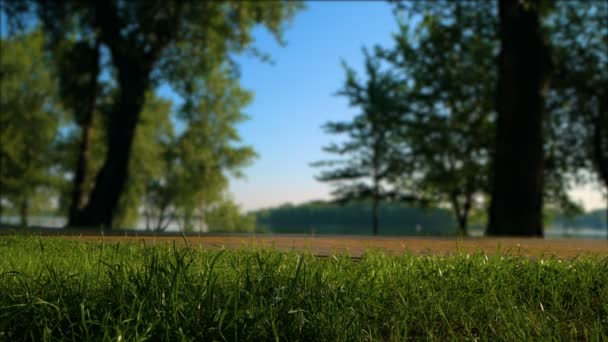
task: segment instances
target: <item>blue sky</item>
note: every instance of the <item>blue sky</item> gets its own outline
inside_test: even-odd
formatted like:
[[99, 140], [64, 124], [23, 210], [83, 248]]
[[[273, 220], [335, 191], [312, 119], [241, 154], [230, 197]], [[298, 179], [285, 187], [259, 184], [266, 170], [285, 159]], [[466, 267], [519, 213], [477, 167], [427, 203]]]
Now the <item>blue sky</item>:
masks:
[[245, 143], [253, 145], [260, 157], [245, 171], [247, 178], [243, 180], [232, 180], [230, 188], [235, 200], [248, 209], [272, 206], [287, 202], [297, 203], [307, 200], [329, 198], [330, 187], [313, 179], [318, 169], [310, 167], [308, 163], [328, 158], [320, 149], [336, 138], [325, 134], [320, 127], [329, 120], [347, 120], [357, 113], [356, 108], [349, 108], [347, 100], [334, 95], [343, 83], [344, 75], [340, 59], [346, 60], [353, 68], [360, 70], [363, 65], [362, 46], [387, 45], [391, 42], [391, 34], [397, 28], [390, 5], [384, 2], [324, 2], [318, 1], [307, 3], [307, 8], [298, 14], [292, 24], [285, 33], [286, 46], [281, 47], [262, 29], [256, 31], [257, 46], [271, 55], [275, 63], [270, 65], [248, 57], [239, 58], [242, 75], [241, 84], [255, 93], [254, 102], [244, 110], [252, 119], [238, 127]]

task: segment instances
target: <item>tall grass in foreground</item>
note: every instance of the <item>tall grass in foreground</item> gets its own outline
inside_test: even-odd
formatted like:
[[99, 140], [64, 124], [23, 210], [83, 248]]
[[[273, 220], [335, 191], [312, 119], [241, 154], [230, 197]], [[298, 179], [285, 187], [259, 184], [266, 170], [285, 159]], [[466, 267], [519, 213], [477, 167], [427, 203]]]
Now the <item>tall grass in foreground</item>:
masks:
[[265, 249], [246, 249], [231, 251], [208, 250], [161, 245], [84, 243], [57, 239], [14, 236], [0, 238], [0, 340], [122, 340], [126, 341], [233, 340], [262, 341], [266, 340], [337, 341], [425, 339], [537, 340], [562, 339], [604, 340], [608, 339], [608, 266], [606, 260], [587, 258], [568, 260], [478, 255], [436, 256], [385, 256], [378, 252], [370, 252], [358, 261], [339, 255], [328, 258], [318, 258], [306, 253], [286, 253]]

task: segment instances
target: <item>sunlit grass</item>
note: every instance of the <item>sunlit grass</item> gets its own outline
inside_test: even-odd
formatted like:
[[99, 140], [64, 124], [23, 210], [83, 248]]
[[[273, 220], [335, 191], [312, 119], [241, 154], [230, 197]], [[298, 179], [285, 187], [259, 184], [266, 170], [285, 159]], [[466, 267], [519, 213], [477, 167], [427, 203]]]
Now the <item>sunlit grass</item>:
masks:
[[195, 247], [186, 248], [165, 244], [155, 245], [86, 243], [47, 238], [14, 236], [0, 238], [0, 340], [256, 340], [322, 340], [337, 341], [426, 339], [435, 340], [457, 339], [506, 340], [605, 340], [608, 336], [608, 264], [606, 260], [591, 257], [569, 260], [476, 254], [449, 256], [386, 256], [378, 251], [366, 253], [360, 260], [343, 255], [321, 258], [301, 252], [284, 253], [268, 249], [206, 250]]

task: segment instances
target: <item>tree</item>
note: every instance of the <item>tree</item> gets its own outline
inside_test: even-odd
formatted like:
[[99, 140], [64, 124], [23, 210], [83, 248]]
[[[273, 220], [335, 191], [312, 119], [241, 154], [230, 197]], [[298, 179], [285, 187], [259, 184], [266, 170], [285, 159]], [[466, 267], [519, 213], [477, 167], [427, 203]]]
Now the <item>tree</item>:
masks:
[[[605, 19], [602, 4], [590, 2], [566, 2], [547, 7], [545, 2], [540, 8], [547, 13], [544, 25], [552, 39], [554, 58], [559, 61], [552, 88], [547, 95], [547, 106], [551, 113], [543, 130], [544, 144], [543, 198], [546, 205], [557, 206], [564, 211], [577, 211], [577, 206], [567, 194], [574, 181], [587, 182], [588, 178], [578, 176], [593, 169], [590, 143], [594, 125], [585, 124], [580, 109], [588, 107], [585, 103], [596, 103], [589, 94], [585, 95], [583, 89], [604, 89], [596, 80], [602, 79], [601, 55], [606, 50], [601, 43]], [[498, 34], [498, 17], [493, 3], [481, 1], [465, 2], [414, 2], [398, 3], [397, 9], [411, 14], [425, 13], [414, 34], [399, 33], [401, 41], [397, 43], [396, 54], [400, 59], [394, 67], [409, 70], [410, 80], [404, 75], [404, 82], [422, 82], [430, 108], [449, 108], [449, 100], [459, 99], [467, 85], [485, 84], [481, 89], [489, 90], [494, 68], [493, 50], [496, 46], [495, 38]], [[470, 131], [463, 137], [479, 136], [491, 139], [495, 124], [487, 125], [481, 130], [474, 130], [476, 126], [466, 122], [470, 119], [468, 114], [459, 119], [465, 123], [461, 128]], [[479, 104], [469, 108], [487, 108], [494, 96], [492, 91], [468, 92], [467, 101]], [[461, 176], [449, 180], [453, 174], [453, 170], [427, 183], [436, 187], [442, 183], [448, 187], [467, 177]], [[422, 137], [441, 136], [440, 124], [434, 124], [426, 130], [418, 128], [413, 132], [419, 132]], [[446, 147], [448, 139], [441, 142], [432, 155], [444, 153], [457, 160], [458, 154]], [[575, 57], [575, 50], [583, 51], [596, 57], [584, 60]], [[459, 75], [451, 79], [457, 84], [455, 91], [449, 92], [450, 75]], [[573, 106], [573, 94], [579, 94], [580, 106]], [[568, 90], [560, 90], [565, 79], [570, 79]], [[469, 32], [475, 32], [475, 46], [467, 36]], [[578, 82], [572, 80], [576, 70], [580, 76]], [[584, 84], [591, 81], [596, 83], [594, 88]], [[433, 44], [432, 36], [440, 37], [437, 43]], [[447, 59], [451, 54], [457, 54], [459, 58]], [[468, 66], [468, 61], [475, 61], [475, 67]], [[414, 99], [410, 95], [409, 104], [413, 107]], [[570, 65], [570, 71], [559, 65]], [[413, 119], [419, 126], [423, 120]], [[433, 171], [442, 170], [433, 166]], [[448, 118], [447, 113], [440, 118]]]
[[165, 174], [164, 163], [165, 145], [174, 138], [174, 130], [171, 117], [172, 102], [157, 96], [153, 92], [148, 92], [142, 112], [141, 119], [133, 144], [133, 154], [130, 159], [126, 186], [120, 198], [118, 206], [113, 218], [113, 226], [131, 227], [136, 224], [140, 216], [140, 207], [142, 207], [148, 184], [151, 180], [162, 178]]
[[492, 86], [495, 82], [493, 52], [496, 47], [494, 39], [496, 21], [491, 2], [415, 2], [408, 4], [401, 4], [400, 11], [424, 14], [414, 30], [410, 29], [406, 21], [400, 22], [400, 31], [395, 36], [395, 46], [384, 53], [391, 67], [404, 83], [410, 84], [407, 92], [399, 95], [403, 99], [407, 99], [408, 110], [402, 114], [404, 144], [408, 146], [416, 171], [404, 175], [420, 197], [436, 202], [450, 204], [461, 234], [466, 236], [469, 214], [476, 204], [475, 198], [486, 194], [488, 190], [489, 156], [492, 144], [495, 115], [492, 101], [493, 93]]
[[88, 38], [92, 33], [96, 41], [110, 52], [118, 94], [112, 106], [108, 140], [108, 147], [103, 166], [98, 174], [87, 204], [79, 213], [73, 223], [79, 226], [97, 227], [101, 225], [110, 226], [128, 175], [128, 166], [136, 130], [144, 103], [146, 92], [161, 81], [167, 81], [181, 94], [187, 93], [186, 85], [197, 81], [210, 70], [228, 60], [232, 54], [245, 51], [252, 43], [251, 29], [257, 24], [265, 25], [280, 42], [284, 22], [292, 17], [301, 4], [289, 2], [250, 2], [232, 1], [228, 2], [184, 1], [177, 2], [153, 1], [49, 2], [41, 1], [20, 1], [12, 9], [17, 12], [36, 11], [44, 24], [47, 34], [54, 41], [62, 41], [74, 36]]
[[206, 213], [208, 229], [209, 231], [232, 232], [237, 232], [241, 233], [248, 232], [255, 232], [256, 216], [252, 214], [242, 214], [240, 208], [231, 199], [226, 197], [206, 209]]
[[241, 144], [241, 139], [235, 126], [247, 118], [242, 112], [243, 108], [249, 104], [253, 94], [240, 87], [237, 79], [225, 65], [209, 72], [200, 83], [191, 85], [190, 96], [180, 110], [179, 117], [186, 126], [185, 131], [165, 144], [164, 169], [160, 176], [149, 180], [147, 192], [147, 208], [150, 213], [154, 212], [158, 219], [155, 229], [161, 230], [166, 226], [168, 217], [175, 216], [180, 218], [181, 226], [185, 229], [193, 229], [193, 216], [199, 216], [199, 227], [206, 227], [205, 215], [215, 203], [225, 201], [224, 194], [228, 184], [228, 175], [243, 177], [241, 169], [249, 164], [256, 155], [252, 147]]
[[48, 200], [49, 196], [39, 196], [41, 191], [48, 191], [57, 181], [57, 176], [52, 172], [53, 160], [53, 147], [62, 113], [57, 103], [57, 96], [46, 56], [41, 50], [43, 37], [39, 29], [30, 33], [2, 39], [0, 53], [0, 126], [0, 205], [11, 204], [19, 213], [22, 227], [27, 225], [27, 218], [36, 200]]
[[[397, 2], [397, 14], [409, 14], [410, 21], [419, 21], [414, 32], [402, 25], [395, 48], [388, 53], [388, 60], [400, 73], [404, 83], [419, 84], [407, 95], [411, 120], [408, 141], [413, 156], [418, 156], [418, 162], [409, 180], [409, 185], [416, 184], [423, 194], [435, 193], [439, 201], [442, 188], [447, 195], [455, 189], [467, 189], [467, 173], [461, 172], [466, 164], [471, 166], [469, 175], [480, 180], [472, 184], [482, 185], [488, 181], [484, 170], [491, 171], [487, 154], [493, 147], [488, 142], [496, 129], [494, 120], [489, 120], [483, 126], [472, 124], [478, 116], [474, 109], [491, 119], [494, 115], [490, 107], [495, 95], [490, 86], [493, 81], [495, 38], [498, 34], [498, 18], [495, 3], [482, 1], [460, 2], [443, 1], [431, 2], [410, 2]], [[553, 4], [540, 2], [529, 9], [541, 11], [545, 28], [552, 38], [554, 54], [560, 65], [569, 65], [570, 70], [558, 65], [553, 88], [547, 95], [547, 107], [551, 113], [541, 132], [543, 157], [542, 190], [536, 198], [550, 206], [558, 206], [560, 210], [574, 213], [581, 208], [569, 198], [568, 191], [574, 183], [589, 180], [579, 176], [593, 170], [594, 151], [598, 150], [593, 142], [607, 134], [596, 134], [604, 125], [586, 115], [581, 115], [581, 107], [592, 113], [599, 113], [600, 106], [596, 105], [599, 92], [606, 87], [599, 80], [605, 80], [605, 46], [602, 42], [602, 35], [606, 35], [606, 4], [590, 2], [569, 2]], [[453, 205], [461, 223], [467, 207], [467, 191], [458, 191], [465, 195], [461, 205]], [[471, 159], [468, 153], [458, 153], [464, 146], [477, 147], [484, 157]], [[444, 167], [441, 160], [450, 160], [451, 164], [463, 167]], [[503, 144], [510, 148], [516, 142], [512, 137]], [[551, 69], [549, 58], [545, 55], [545, 68]], [[519, 167], [520, 174], [526, 173], [525, 167]], [[564, 80], [568, 80], [569, 88], [564, 89]], [[461, 102], [471, 106], [453, 106]], [[485, 192], [488, 185], [477, 188]], [[579, 98], [575, 107], [573, 98]], [[426, 153], [422, 153], [421, 147], [426, 147]], [[426, 177], [429, 169], [431, 177]]]
[[[103, 165], [103, 159], [98, 157], [104, 155], [107, 150], [107, 141], [109, 121], [108, 112], [111, 108], [111, 104], [116, 93], [116, 89], [109, 84], [99, 82], [100, 89], [96, 97], [96, 102], [94, 110], [90, 117], [90, 121], [83, 125], [79, 123], [80, 112], [76, 112], [68, 106], [66, 111], [68, 114], [65, 121], [61, 123], [57, 140], [53, 146], [57, 173], [61, 175], [62, 181], [57, 184], [57, 190], [59, 193], [57, 214], [68, 217], [67, 226], [70, 226], [70, 216], [74, 211], [74, 204], [75, 192], [77, 193], [76, 197], [80, 198], [79, 208], [84, 206], [95, 184], [95, 177]], [[59, 102], [65, 105], [64, 98], [60, 97]], [[79, 171], [81, 179], [76, 180]], [[84, 144], [85, 136], [88, 141]]]
[[76, 161], [73, 165], [73, 178], [70, 205], [68, 213], [68, 225], [73, 225], [84, 204], [85, 198], [85, 186], [91, 162], [91, 152], [94, 133], [94, 116], [97, 111], [97, 102], [101, 87], [98, 81], [100, 70], [99, 62], [100, 58], [100, 48], [99, 41], [89, 38], [93, 42], [88, 42], [82, 37], [79, 42], [67, 41], [53, 41], [56, 67], [56, 73], [59, 77], [59, 90], [64, 107], [69, 108], [80, 131]]
[[372, 230], [374, 235], [378, 235], [378, 206], [382, 200], [395, 198], [397, 194], [389, 183], [397, 176], [395, 172], [401, 172], [407, 151], [397, 138], [399, 137], [393, 129], [398, 126], [402, 105], [398, 95], [403, 85], [389, 72], [381, 70], [380, 59], [364, 50], [367, 81], [363, 83], [357, 79], [355, 71], [344, 64], [346, 79], [344, 87], [338, 94], [347, 97], [351, 106], [360, 108], [362, 112], [347, 122], [329, 122], [323, 127], [328, 134], [346, 134], [349, 139], [340, 144], [332, 144], [324, 148], [325, 152], [349, 158], [316, 162], [312, 166], [332, 168], [321, 172], [316, 178], [321, 181], [334, 183], [335, 187], [333, 194], [340, 202], [368, 199], [372, 202]]
[[498, 9], [500, 21], [499, 33], [501, 48], [498, 63], [498, 72], [496, 109], [498, 114], [496, 143], [493, 159], [492, 190], [489, 221], [487, 235], [510, 235], [543, 236], [543, 225], [542, 221], [544, 173], [543, 140], [543, 125], [545, 114], [545, 97], [549, 87], [549, 78], [551, 71], [551, 56], [541, 28], [541, 0], [516, 1], [512, 0], [498, 0]]
[[[555, 160], [561, 161], [560, 168], [563, 174], [576, 175], [592, 173], [604, 184], [604, 188], [608, 191], [608, 105], [608, 94], [608, 68], [606, 61], [608, 54], [606, 47], [608, 43], [608, 19], [605, 15], [608, 11], [608, 3], [590, 1], [592, 2], [565, 2], [556, 4], [554, 12], [549, 16], [547, 25], [551, 33], [556, 66], [548, 101], [552, 114], [549, 122], [554, 133], [557, 137], [554, 141], [551, 151], [556, 156]], [[577, 182], [590, 182], [589, 177], [580, 177]]]
[[[113, 225], [124, 227], [133, 226], [137, 221], [146, 186], [150, 179], [162, 176], [164, 159], [163, 155], [167, 141], [173, 139], [173, 126], [171, 120], [171, 113], [172, 103], [166, 99], [160, 98], [152, 92], [147, 92], [140, 125], [135, 137], [133, 149], [133, 155], [130, 161], [127, 185], [119, 201], [120, 204], [113, 217]], [[59, 129], [64, 132], [53, 146], [58, 174], [74, 176], [74, 166], [82, 155], [82, 128], [70, 120]], [[93, 119], [89, 127], [90, 133], [87, 153], [91, 156], [100, 156], [106, 153], [109, 122], [108, 106], [112, 101], [112, 97], [116, 95], [116, 90], [106, 86], [104, 91], [100, 92]], [[80, 189], [84, 198], [88, 197], [94, 186], [95, 176], [102, 167], [103, 159], [88, 157], [86, 171]], [[66, 181], [56, 184], [59, 195], [59, 213], [69, 217], [73, 203], [72, 199], [74, 191], [73, 182]]]

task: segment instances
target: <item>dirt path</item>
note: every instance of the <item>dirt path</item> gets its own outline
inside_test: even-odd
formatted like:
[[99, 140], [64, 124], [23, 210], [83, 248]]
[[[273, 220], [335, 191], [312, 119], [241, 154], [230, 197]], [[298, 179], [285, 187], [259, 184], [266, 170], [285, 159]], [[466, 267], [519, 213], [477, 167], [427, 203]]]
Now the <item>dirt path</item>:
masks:
[[[551, 255], [568, 258], [584, 255], [594, 255], [604, 258], [608, 257], [608, 241], [604, 240], [544, 239], [516, 238], [470, 238], [464, 239], [437, 237], [385, 237], [329, 236], [316, 237], [292, 235], [202, 235], [185, 237], [190, 245], [210, 248], [271, 247], [284, 251], [295, 249], [307, 249], [318, 255], [326, 255], [347, 253], [355, 257], [360, 256], [365, 250], [374, 249], [380, 249], [391, 254], [398, 254], [409, 252], [422, 255], [435, 254], [447, 254], [460, 252], [471, 253], [482, 251], [492, 254], [498, 251], [505, 254], [532, 256]], [[68, 234], [58, 233], [44, 235], [82, 241], [124, 242], [128, 241], [148, 244], [169, 243], [175, 242], [181, 244], [185, 243], [183, 236], [175, 235], [107, 235], [103, 236], [93, 233], [76, 234], [72, 232]]]

